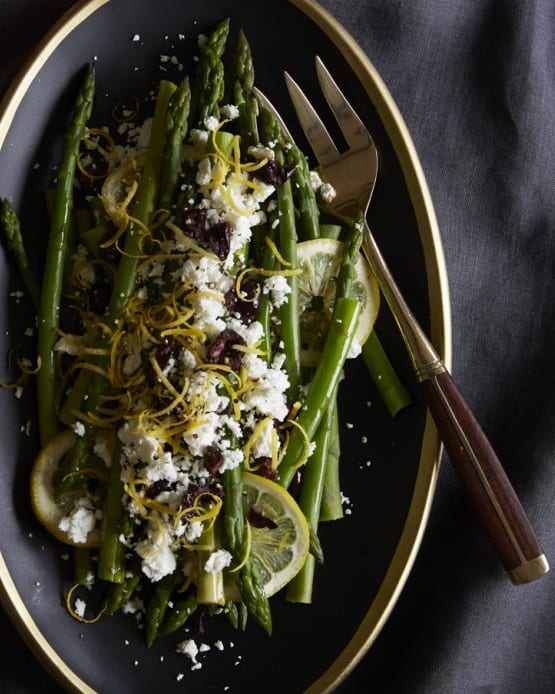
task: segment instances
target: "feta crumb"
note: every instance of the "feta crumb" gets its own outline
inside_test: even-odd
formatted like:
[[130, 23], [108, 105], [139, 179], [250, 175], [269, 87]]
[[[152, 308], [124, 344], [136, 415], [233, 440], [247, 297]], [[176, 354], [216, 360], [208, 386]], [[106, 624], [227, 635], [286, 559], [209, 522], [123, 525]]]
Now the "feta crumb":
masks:
[[337, 193], [334, 187], [329, 183], [323, 183], [318, 190], [319, 194], [324, 201], [328, 203], [332, 202], [336, 198]]
[[219, 123], [218, 119], [214, 116], [207, 116], [209, 117], [205, 118], [203, 124], [206, 129], [210, 132], [211, 132], [215, 131], [219, 124]]
[[78, 421], [77, 421], [72, 424], [72, 428], [73, 430], [77, 435], [77, 436], [81, 437], [85, 435], [85, 426], [82, 422]]
[[175, 570], [177, 564], [175, 556], [170, 545], [171, 539], [168, 533], [163, 526], [150, 524], [148, 528], [148, 534], [146, 539], [138, 543], [135, 548], [136, 553], [142, 558], [141, 568], [144, 574], [153, 582], [158, 582], [165, 576], [171, 573]]
[[193, 664], [197, 664], [197, 657], [199, 650], [197, 645], [194, 639], [187, 639], [177, 644], [176, 649], [177, 652], [186, 655], [191, 660]]
[[329, 183], [323, 181], [317, 171], [310, 171], [310, 181], [312, 189], [321, 197], [323, 201], [329, 203], [333, 201], [337, 194], [336, 189]]
[[288, 299], [288, 296], [291, 292], [291, 286], [286, 277], [282, 275], [276, 275], [265, 278], [263, 286], [263, 293], [271, 295], [271, 301], [275, 307], [279, 307], [286, 303]]
[[208, 573], [214, 573], [222, 570], [231, 565], [232, 559], [232, 554], [223, 548], [211, 553], [204, 566], [204, 570]]
[[132, 615], [141, 613], [144, 609], [144, 604], [142, 600], [138, 597], [134, 597], [126, 602], [122, 607], [122, 611], [124, 614], [128, 614]]
[[239, 118], [239, 109], [236, 105], [232, 104], [227, 104], [221, 107], [221, 111], [224, 117], [233, 120]]
[[99, 438], [95, 442], [93, 449], [94, 453], [98, 456], [98, 458], [104, 462], [107, 467], [111, 467], [111, 455], [108, 443], [105, 439]]
[[94, 511], [94, 507], [90, 499], [83, 497], [77, 501], [70, 513], [62, 518], [58, 524], [58, 528], [68, 535], [73, 542], [80, 544], [85, 543], [89, 534], [95, 527], [97, 521]]
[[195, 128], [191, 130], [190, 137], [192, 144], [201, 146], [206, 144], [208, 140], [209, 134], [207, 130]]
[[316, 192], [320, 187], [323, 183], [321, 178], [317, 171], [310, 171], [309, 175], [310, 177], [310, 181], [312, 189]]
[[75, 601], [74, 606], [74, 610], [77, 615], [82, 618], [85, 616], [86, 607], [86, 603], [81, 599], [77, 598]]
[[205, 157], [199, 162], [196, 177], [196, 181], [199, 186], [207, 185], [210, 181], [212, 176], [212, 168], [211, 161], [209, 157]]
[[[261, 160], [266, 159], [271, 160], [275, 159], [275, 154], [274, 150], [268, 147], [259, 144], [257, 145], [249, 146], [247, 151], [250, 156], [257, 160]], [[272, 208], [268, 205], [268, 210], [275, 209], [275, 201], [272, 201], [274, 204]]]

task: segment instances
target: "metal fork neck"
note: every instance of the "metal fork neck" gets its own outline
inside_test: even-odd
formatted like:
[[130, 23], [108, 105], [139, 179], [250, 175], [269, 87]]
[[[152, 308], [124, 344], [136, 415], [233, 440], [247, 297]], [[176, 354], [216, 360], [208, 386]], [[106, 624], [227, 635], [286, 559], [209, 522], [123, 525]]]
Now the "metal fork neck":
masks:
[[383, 295], [398, 325], [413, 363], [417, 377], [421, 381], [446, 371], [445, 367], [435, 349], [415, 318], [397, 286], [389, 270], [365, 220], [365, 232], [363, 244], [363, 251], [377, 280]]

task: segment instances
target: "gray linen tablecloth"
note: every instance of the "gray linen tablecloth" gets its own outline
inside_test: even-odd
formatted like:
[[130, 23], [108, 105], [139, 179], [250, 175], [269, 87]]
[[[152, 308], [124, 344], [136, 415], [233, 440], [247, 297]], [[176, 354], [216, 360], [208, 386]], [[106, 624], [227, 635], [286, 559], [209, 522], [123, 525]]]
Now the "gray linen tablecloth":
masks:
[[[548, 0], [324, 0], [323, 4], [347, 28], [379, 70], [405, 118], [420, 157], [438, 216], [450, 283], [453, 324], [453, 373], [498, 453], [535, 526], [547, 556], [555, 562], [555, 368], [555, 32], [555, 4]], [[525, 587], [512, 587], [470, 509], [449, 463], [445, 460], [425, 537], [411, 575], [387, 625], [363, 661], [340, 690], [344, 694], [366, 691], [379, 694], [550, 694], [555, 691], [555, 573]], [[0, 0], [0, 90], [4, 90], [30, 49], [55, 19], [72, 4], [70, 0]], [[52, 693], [60, 690], [45, 674], [4, 615], [0, 613], [0, 691], [7, 694]]]

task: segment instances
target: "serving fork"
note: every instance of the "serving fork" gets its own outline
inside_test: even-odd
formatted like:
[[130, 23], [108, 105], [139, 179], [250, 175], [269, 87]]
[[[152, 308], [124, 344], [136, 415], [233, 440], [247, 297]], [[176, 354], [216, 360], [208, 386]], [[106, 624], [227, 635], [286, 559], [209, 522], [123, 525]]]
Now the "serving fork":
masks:
[[[516, 584], [528, 583], [544, 575], [549, 569], [549, 565], [529, 520], [496, 454], [436, 350], [417, 321], [401, 293], [367, 224], [366, 217], [378, 172], [378, 150], [369, 132], [336, 83], [320, 58], [316, 56], [315, 65], [319, 85], [349, 148], [341, 153], [314, 107], [290, 74], [285, 73], [286, 85], [302, 129], [318, 163], [317, 170], [321, 178], [335, 189], [335, 198], [321, 204], [327, 212], [341, 220], [352, 222], [362, 216], [366, 226], [363, 244], [363, 251], [401, 332], [418, 380], [423, 388], [429, 408], [448, 456], [457, 471], [472, 502], [511, 580]], [[264, 94], [258, 91], [260, 103], [273, 113], [289, 137], [289, 133], [282, 118]]]

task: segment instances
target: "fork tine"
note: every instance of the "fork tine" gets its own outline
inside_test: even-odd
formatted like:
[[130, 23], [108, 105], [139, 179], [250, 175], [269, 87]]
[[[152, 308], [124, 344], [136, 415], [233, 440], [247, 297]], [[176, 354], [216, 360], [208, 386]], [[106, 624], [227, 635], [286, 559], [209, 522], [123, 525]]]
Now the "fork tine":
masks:
[[371, 136], [358, 115], [343, 94], [320, 58], [316, 56], [315, 63], [319, 83], [330, 108], [334, 115], [346, 140], [350, 147], [356, 150], [366, 147], [373, 142]]
[[323, 166], [331, 163], [339, 157], [339, 153], [331, 137], [322, 121], [306, 96], [291, 76], [286, 71], [284, 75], [289, 94], [301, 126], [318, 162]]
[[289, 141], [294, 142], [293, 138], [284, 121], [280, 114], [266, 95], [266, 94], [256, 87], [254, 87], [253, 90], [254, 95], [260, 106], [264, 108], [274, 116], [283, 134]]

